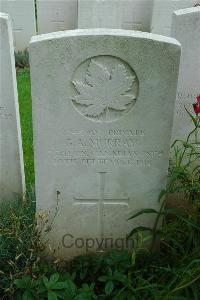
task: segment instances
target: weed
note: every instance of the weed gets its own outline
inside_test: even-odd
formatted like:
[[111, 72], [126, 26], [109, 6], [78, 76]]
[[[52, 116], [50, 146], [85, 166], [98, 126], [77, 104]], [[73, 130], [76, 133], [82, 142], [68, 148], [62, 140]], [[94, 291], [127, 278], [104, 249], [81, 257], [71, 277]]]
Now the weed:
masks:
[[29, 54], [27, 49], [23, 50], [25, 51], [19, 51], [15, 52], [15, 64], [16, 68], [29, 68]]

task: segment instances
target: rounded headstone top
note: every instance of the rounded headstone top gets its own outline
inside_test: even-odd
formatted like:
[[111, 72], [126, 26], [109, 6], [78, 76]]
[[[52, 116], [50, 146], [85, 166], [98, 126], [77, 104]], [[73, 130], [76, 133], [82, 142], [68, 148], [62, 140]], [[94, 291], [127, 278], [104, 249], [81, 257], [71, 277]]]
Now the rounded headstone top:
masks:
[[129, 30], [117, 29], [112, 29], [96, 28], [94, 29], [83, 29], [71, 30], [54, 32], [35, 36], [33, 36], [30, 42], [31, 44], [35, 43], [40, 42], [57, 39], [60, 39], [68, 37], [90, 36], [94, 35], [99, 36], [116, 36], [121, 37], [119, 36], [130, 38], [134, 38], [150, 40], [161, 42], [169, 44], [173, 44], [179, 46], [180, 46], [180, 44], [177, 40], [173, 38], [155, 34], [145, 32]]

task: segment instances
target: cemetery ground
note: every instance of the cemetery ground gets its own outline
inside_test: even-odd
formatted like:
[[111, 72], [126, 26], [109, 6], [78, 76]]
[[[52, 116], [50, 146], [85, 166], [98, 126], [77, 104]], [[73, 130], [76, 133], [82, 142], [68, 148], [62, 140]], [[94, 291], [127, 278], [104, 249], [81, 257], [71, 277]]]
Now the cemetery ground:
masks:
[[[43, 246], [39, 241], [39, 234], [35, 220], [34, 171], [33, 160], [30, 83], [29, 69], [19, 69], [17, 75], [24, 154], [27, 189], [27, 195], [23, 201], [19, 199], [18, 204], [6, 210], [2, 209], [0, 224], [0, 299], [47, 299], [51, 300], [60, 299], [72, 300], [111, 299], [121, 300], [130, 299], [148, 300], [153, 299], [192, 299], [196, 300], [200, 299], [200, 188], [198, 168], [193, 173], [189, 164], [180, 159], [192, 149], [188, 140], [179, 147], [180, 152], [176, 152], [176, 162], [171, 165], [168, 188], [161, 193], [160, 199], [163, 203], [164, 211], [157, 212], [148, 208], [140, 213], [156, 213], [158, 223], [160, 218], [164, 217], [162, 229], [158, 230], [156, 226], [152, 230], [148, 229], [153, 238], [149, 250], [142, 249], [142, 244], [147, 228], [138, 228], [133, 231], [135, 242], [135, 246], [131, 253], [114, 250], [104, 255], [99, 255], [77, 258], [68, 263], [62, 262], [56, 258], [52, 260], [43, 259], [41, 254]], [[170, 208], [164, 205], [165, 199], [173, 196], [173, 204], [181, 193], [188, 198], [187, 204], [179, 208]], [[159, 236], [160, 247], [155, 247]]]
[[19, 69], [17, 79], [20, 109], [21, 122], [22, 132], [23, 148], [24, 152], [25, 168], [26, 178], [26, 182], [27, 186], [33, 185], [34, 181], [34, 177], [33, 154], [33, 145], [32, 122], [32, 111], [31, 106], [30, 75], [29, 70], [30, 69], [27, 68], [23, 69]]

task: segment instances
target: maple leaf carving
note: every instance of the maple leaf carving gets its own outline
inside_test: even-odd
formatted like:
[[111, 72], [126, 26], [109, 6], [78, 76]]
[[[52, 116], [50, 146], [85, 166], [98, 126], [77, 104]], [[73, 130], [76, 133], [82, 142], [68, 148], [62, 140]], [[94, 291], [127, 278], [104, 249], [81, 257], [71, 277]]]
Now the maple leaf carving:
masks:
[[133, 92], [127, 93], [131, 91], [133, 83], [135, 77], [131, 76], [127, 76], [127, 72], [125, 66], [120, 63], [115, 66], [111, 71], [111, 73], [108, 71], [107, 67], [99, 63], [92, 59], [89, 64], [85, 77], [85, 81], [72, 81], [78, 93], [72, 100], [81, 105], [87, 106], [84, 113], [86, 116], [96, 117], [103, 113], [106, 109], [111, 109], [119, 111], [127, 110], [127, 105], [131, 103], [136, 97]]

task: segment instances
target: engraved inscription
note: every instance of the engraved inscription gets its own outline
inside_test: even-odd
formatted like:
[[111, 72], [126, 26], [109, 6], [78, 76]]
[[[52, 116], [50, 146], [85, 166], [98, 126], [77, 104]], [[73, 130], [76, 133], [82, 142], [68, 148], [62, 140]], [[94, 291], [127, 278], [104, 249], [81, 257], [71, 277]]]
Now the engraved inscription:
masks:
[[180, 92], [181, 91], [177, 92], [177, 96], [175, 110], [176, 115], [182, 117], [188, 117], [186, 110], [186, 109], [192, 113], [193, 113], [192, 104], [195, 100], [196, 97], [198, 93], [188, 93]]
[[50, 22], [54, 24], [56, 29], [59, 30], [65, 29], [64, 28], [64, 24], [65, 26], [63, 18], [61, 15], [61, 12], [59, 11], [57, 11], [55, 15], [55, 18]]
[[99, 172], [96, 174], [99, 174], [99, 197], [95, 199], [96, 198], [80, 198], [74, 197], [75, 205], [86, 204], [97, 204], [98, 206], [98, 219], [97, 223], [99, 232], [99, 236], [102, 237], [104, 236], [103, 224], [104, 210], [104, 205], [108, 204], [111, 205], [117, 205], [129, 206], [129, 199], [128, 197], [124, 198], [116, 198], [114, 199], [105, 197], [105, 188], [106, 176], [106, 172]]
[[11, 120], [13, 117], [14, 116], [10, 113], [6, 111], [4, 107], [0, 107], [0, 120]]
[[135, 30], [142, 31], [142, 23], [125, 22], [122, 24], [122, 29], [131, 30]]
[[141, 129], [118, 129], [110, 128], [103, 134], [99, 131], [95, 129], [79, 130], [70, 129], [63, 132], [63, 144], [62, 148], [58, 147], [53, 151], [49, 151], [50, 155], [56, 165], [75, 165], [79, 163], [86, 166], [110, 166], [115, 167], [119, 166], [140, 167], [149, 167], [156, 161], [163, 157], [164, 152], [156, 145], [150, 149], [143, 149], [142, 145], [146, 134], [145, 130]]
[[85, 116], [95, 121], [109, 121], [117, 119], [122, 116], [130, 110], [136, 101], [138, 90], [138, 80], [136, 75], [129, 65], [120, 59], [109, 56], [100, 56], [98, 57], [94, 57], [86, 61], [78, 67], [76, 72], [72, 81], [75, 92], [72, 98], [72, 102], [78, 111]]

